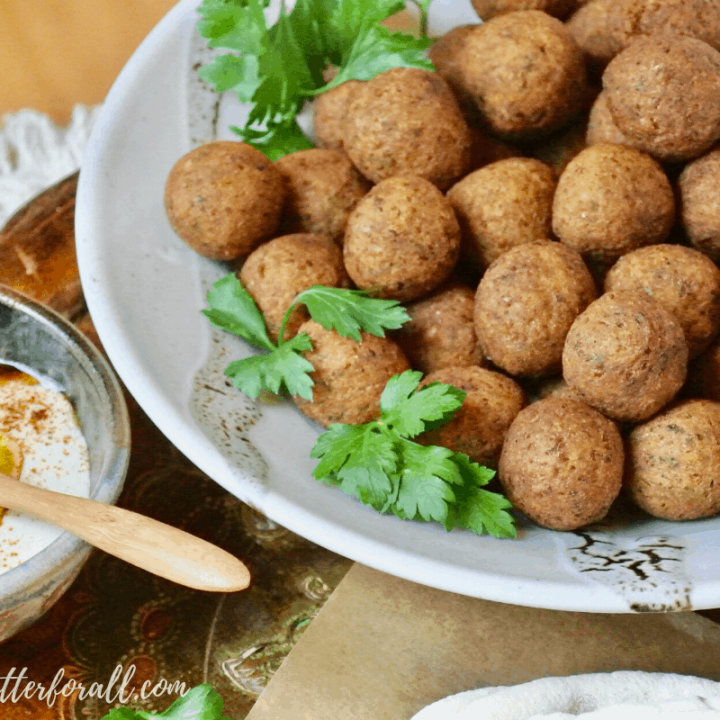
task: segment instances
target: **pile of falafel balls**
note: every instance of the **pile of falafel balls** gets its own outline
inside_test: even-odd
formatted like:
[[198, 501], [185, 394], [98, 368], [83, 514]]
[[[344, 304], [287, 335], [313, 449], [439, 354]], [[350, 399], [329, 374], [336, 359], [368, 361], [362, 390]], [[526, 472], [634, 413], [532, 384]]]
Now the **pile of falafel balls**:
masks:
[[304, 330], [312, 339], [313, 401], [294, 398], [301, 411], [322, 425], [367, 422], [379, 416], [379, 397], [389, 377], [412, 367], [426, 374], [423, 383], [446, 382], [467, 392], [463, 407], [449, 423], [420, 437], [423, 443], [444, 445], [498, 471], [499, 479], [513, 505], [541, 526], [568, 531], [601, 520], [622, 491], [647, 513], [663, 519], [688, 520], [720, 512], [720, 269], [720, 136], [720, 0], [472, 0], [482, 24], [455, 28], [428, 51], [437, 72], [406, 68], [391, 69], [366, 82], [348, 81], [319, 97], [313, 106], [317, 148], [294, 153], [272, 163], [260, 151], [240, 142], [211, 142], [182, 157], [171, 171], [164, 194], [168, 216], [177, 234], [200, 254], [233, 264], [276, 340], [283, 315], [296, 294], [315, 284], [358, 288], [405, 303], [412, 320], [387, 339], [365, 334], [359, 343], [322, 328], [299, 308], [286, 328], [286, 338]]

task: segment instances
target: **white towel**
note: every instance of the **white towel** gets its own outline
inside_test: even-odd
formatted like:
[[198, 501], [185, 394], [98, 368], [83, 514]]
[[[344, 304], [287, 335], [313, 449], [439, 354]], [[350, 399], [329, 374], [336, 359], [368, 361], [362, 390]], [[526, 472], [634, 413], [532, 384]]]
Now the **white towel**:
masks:
[[570, 718], [582, 718], [588, 720], [720, 720], [720, 683], [696, 677], [659, 673], [620, 671], [619, 672], [545, 678], [514, 686], [486, 688], [461, 693], [436, 702], [417, 713], [412, 720], [564, 720]]
[[91, 130], [98, 113], [99, 107], [90, 108], [79, 105], [73, 109], [71, 121], [67, 127], [58, 127], [48, 116], [33, 110], [24, 110], [4, 116], [0, 122], [0, 229], [14, 212], [36, 195], [69, 175], [79, 168], [82, 155], [90, 135]]

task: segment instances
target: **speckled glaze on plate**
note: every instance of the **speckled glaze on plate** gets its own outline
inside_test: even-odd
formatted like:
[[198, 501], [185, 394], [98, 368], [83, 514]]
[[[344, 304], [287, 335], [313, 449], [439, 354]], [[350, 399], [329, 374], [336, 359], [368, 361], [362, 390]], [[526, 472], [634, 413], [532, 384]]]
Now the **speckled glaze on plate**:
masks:
[[[546, 531], [520, 519], [518, 540], [498, 540], [380, 515], [313, 479], [309, 451], [320, 431], [289, 403], [263, 404], [251, 401], [232, 388], [221, 373], [224, 364], [251, 351], [240, 339], [214, 332], [201, 315], [205, 286], [228, 271], [225, 267], [194, 255], [172, 232], [165, 217], [162, 200], [165, 179], [174, 162], [197, 142], [234, 137], [225, 129], [230, 124], [242, 124], [241, 108], [227, 98], [218, 105], [194, 92], [188, 81], [194, 61], [195, 0], [184, 0], [166, 16], [134, 54], [110, 92], [87, 149], [80, 180], [76, 214], [77, 245], [84, 292], [96, 326], [113, 364], [138, 402], [172, 442], [205, 472], [243, 501], [298, 534], [361, 563], [416, 582], [467, 595], [528, 606], [577, 611], [624, 612], [699, 609], [720, 606], [720, 566], [715, 559], [720, 546], [720, 518], [678, 524], [622, 515], [582, 534]], [[437, 35], [459, 24], [477, 21], [468, 0], [433, 0], [430, 30]]]

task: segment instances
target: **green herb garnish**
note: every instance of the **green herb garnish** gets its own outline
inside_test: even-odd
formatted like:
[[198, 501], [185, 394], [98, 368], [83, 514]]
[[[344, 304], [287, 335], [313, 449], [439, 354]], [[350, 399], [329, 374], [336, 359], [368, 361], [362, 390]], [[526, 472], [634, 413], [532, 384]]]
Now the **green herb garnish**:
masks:
[[450, 385], [435, 382], [417, 391], [422, 372], [407, 371], [390, 379], [381, 397], [381, 419], [361, 425], [333, 424], [319, 438], [310, 455], [320, 461], [313, 472], [315, 478], [337, 487], [381, 512], [390, 512], [401, 518], [441, 522], [448, 531], [455, 527], [466, 528], [477, 534], [488, 533], [496, 537], [516, 537], [514, 521], [508, 510], [512, 505], [504, 496], [481, 489], [494, 477], [495, 472], [473, 462], [465, 455], [442, 447], [420, 445], [410, 439], [447, 421], [462, 404], [466, 393]]
[[[427, 12], [430, 0], [413, 0], [421, 12], [421, 38], [399, 32], [393, 33], [378, 23], [405, 8], [403, 0], [299, 0], [289, 14], [282, 2], [279, 22], [268, 28], [263, 11], [269, 4], [269, 0], [204, 0], [197, 11], [202, 16], [197, 29], [211, 47], [231, 50], [235, 54], [222, 54], [200, 69], [200, 77], [220, 92], [235, 91], [241, 102], [251, 102], [253, 106], [244, 128], [230, 128], [273, 160], [286, 154], [313, 146], [297, 125], [296, 116], [305, 101], [347, 80], [367, 80], [392, 67], [416, 67], [433, 71], [433, 64], [421, 55], [431, 43], [425, 32]], [[324, 73], [330, 66], [338, 70], [331, 82], [325, 82]]]
[[177, 699], [165, 712], [155, 713], [139, 710], [132, 710], [125, 707], [112, 709], [102, 720], [230, 720], [223, 716], [223, 700], [215, 690], [209, 685], [203, 684], [192, 689], [185, 695]]
[[274, 344], [268, 336], [264, 319], [252, 298], [232, 272], [215, 282], [207, 298], [209, 309], [201, 311], [213, 325], [243, 338], [254, 346], [269, 352], [231, 362], [224, 373], [233, 380], [233, 385], [250, 397], [256, 397], [265, 389], [274, 394], [283, 393], [296, 394], [305, 399], [312, 400], [312, 380], [308, 374], [315, 368], [300, 353], [313, 349], [310, 337], [303, 332], [288, 340], [282, 339], [288, 319], [295, 306], [305, 305], [313, 319], [328, 330], [335, 330], [343, 336], [360, 342], [362, 331], [383, 337], [386, 329], [397, 329], [410, 318], [397, 301], [372, 298], [363, 291], [334, 288], [317, 285], [299, 294], [286, 312], [280, 329], [278, 344]]

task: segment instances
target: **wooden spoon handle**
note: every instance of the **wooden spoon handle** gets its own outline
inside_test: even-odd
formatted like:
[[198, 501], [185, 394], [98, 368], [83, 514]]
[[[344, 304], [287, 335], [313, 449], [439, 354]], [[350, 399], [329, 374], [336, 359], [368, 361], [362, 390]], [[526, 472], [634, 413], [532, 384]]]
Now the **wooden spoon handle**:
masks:
[[62, 528], [110, 554], [157, 575], [186, 586], [201, 590], [223, 592], [233, 592], [247, 588], [250, 581], [249, 570], [239, 559], [214, 545], [188, 533], [137, 513], [106, 504], [31, 486], [0, 473], [0, 506], [36, 516]]

